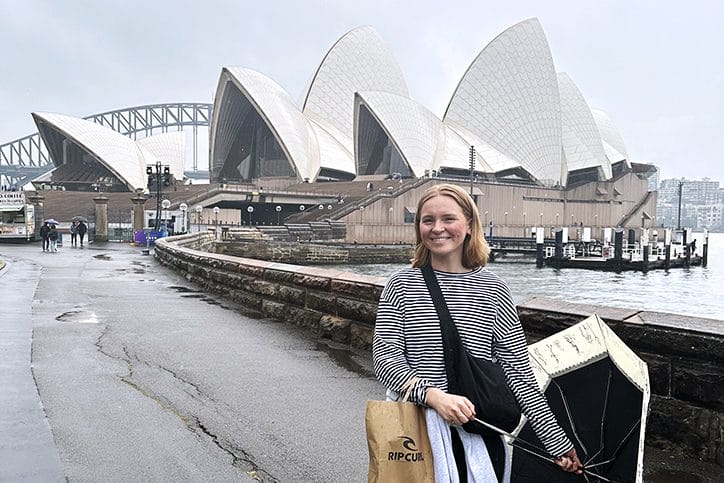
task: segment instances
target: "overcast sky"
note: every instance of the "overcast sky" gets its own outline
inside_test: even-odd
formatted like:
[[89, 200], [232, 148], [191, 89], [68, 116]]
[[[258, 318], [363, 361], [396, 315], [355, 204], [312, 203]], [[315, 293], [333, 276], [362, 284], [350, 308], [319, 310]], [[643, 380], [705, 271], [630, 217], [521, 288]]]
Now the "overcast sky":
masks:
[[211, 102], [222, 66], [250, 67], [270, 77], [286, 89], [294, 100], [299, 99], [320, 61], [336, 40], [355, 26], [370, 25], [376, 28], [401, 66], [412, 96], [441, 117], [458, 81], [479, 52], [499, 33], [525, 18], [538, 17], [546, 33], [557, 70], [568, 73], [593, 108], [605, 110], [621, 132], [632, 161], [653, 162], [661, 169], [661, 177], [711, 178], [724, 183], [724, 2], [694, 0], [526, 1], [336, 0], [116, 0], [0, 0], [0, 145], [37, 131], [30, 115], [33, 111], [56, 112], [80, 117], [125, 107], [164, 102]]

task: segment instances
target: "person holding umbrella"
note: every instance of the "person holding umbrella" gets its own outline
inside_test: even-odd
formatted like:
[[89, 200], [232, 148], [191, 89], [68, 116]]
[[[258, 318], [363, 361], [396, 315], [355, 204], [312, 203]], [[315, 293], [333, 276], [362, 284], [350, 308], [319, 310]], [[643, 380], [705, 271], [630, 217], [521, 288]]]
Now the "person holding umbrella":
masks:
[[58, 239], [60, 235], [57, 229], [55, 224], [51, 224], [48, 236], [50, 243], [49, 251], [53, 252], [57, 252], [57, 245]]
[[76, 246], [77, 244], [77, 223], [79, 223], [75, 220], [73, 220], [70, 227], [71, 242], [71, 246]]
[[43, 252], [48, 251], [49, 247], [49, 237], [48, 237], [50, 230], [50, 226], [47, 221], [44, 222], [39, 231], [40, 236], [42, 241], [42, 248]]
[[582, 465], [572, 443], [557, 421], [537, 385], [530, 365], [525, 336], [509, 288], [501, 279], [485, 268], [489, 253], [475, 202], [461, 187], [450, 184], [437, 184], [425, 191], [418, 203], [415, 220], [416, 242], [412, 266], [392, 275], [386, 284], [380, 297], [373, 341], [373, 361], [376, 376], [390, 391], [399, 394], [406, 383], [415, 376], [420, 380], [411, 394], [411, 401], [425, 407], [428, 433], [433, 450], [436, 482], [477, 481], [510, 481], [510, 463], [502, 437], [485, 437], [465, 431], [462, 426], [476, 418], [476, 409], [467, 397], [449, 392], [440, 320], [423, 275], [423, 267], [431, 266], [464, 349], [473, 356], [498, 362], [519, 406], [553, 460], [565, 471], [582, 474]]
[[78, 223], [76, 228], [80, 243], [80, 246], [83, 247], [84, 242], [84, 238], [87, 231], [87, 227], [83, 220], [81, 218], [78, 222]]

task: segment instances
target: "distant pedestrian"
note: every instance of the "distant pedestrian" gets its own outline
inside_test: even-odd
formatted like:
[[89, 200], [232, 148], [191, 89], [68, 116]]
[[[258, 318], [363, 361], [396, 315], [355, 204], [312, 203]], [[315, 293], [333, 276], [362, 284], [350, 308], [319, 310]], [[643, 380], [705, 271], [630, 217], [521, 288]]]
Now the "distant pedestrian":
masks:
[[73, 221], [70, 227], [71, 243], [72, 247], [77, 245], [77, 226], [78, 222], [77, 221]]
[[60, 235], [57, 230], [55, 225], [51, 225], [50, 228], [48, 235], [48, 240], [49, 238], [50, 244], [49, 251], [53, 252], [57, 252], [57, 243]]
[[81, 220], [78, 222], [77, 229], [77, 233], [79, 237], [80, 245], [82, 248], [84, 243], [84, 238], [87, 231], [87, 227], [85, 223]]
[[46, 221], [41, 227], [39, 233], [41, 237], [42, 241], [42, 246], [43, 252], [44, 252], [48, 251], [49, 247], [49, 238], [48, 236], [50, 231], [50, 227], [48, 223]]

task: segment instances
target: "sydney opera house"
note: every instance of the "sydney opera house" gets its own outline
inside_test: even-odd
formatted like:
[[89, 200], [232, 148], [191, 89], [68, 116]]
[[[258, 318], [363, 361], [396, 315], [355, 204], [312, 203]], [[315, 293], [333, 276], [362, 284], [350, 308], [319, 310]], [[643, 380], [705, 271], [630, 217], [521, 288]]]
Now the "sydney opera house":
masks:
[[[346, 221], [350, 240], [396, 241], [409, 238], [415, 202], [426, 183], [442, 179], [469, 184], [487, 224], [495, 225], [499, 233], [514, 236], [527, 235], [533, 226], [641, 226], [655, 211], [655, 196], [648, 192], [646, 179], [653, 167], [631, 162], [621, 135], [605, 112], [592, 109], [570, 76], [556, 70], [546, 37], [538, 20], [533, 17], [508, 28], [486, 45], [463, 73], [441, 117], [412, 98], [402, 70], [373, 27], [359, 27], [342, 36], [323, 57], [299, 103], [273, 80], [250, 68], [222, 67], [216, 90], [209, 130], [209, 178], [212, 185], [264, 187], [267, 198], [216, 196], [205, 205], [240, 210], [255, 208], [263, 221], [262, 201], [280, 204], [285, 209], [298, 201], [285, 200], [280, 191], [342, 193], [358, 206], [317, 214]], [[176, 179], [183, 179], [183, 139], [168, 134], [136, 141], [92, 122], [55, 114], [32, 114], [56, 168], [46, 179], [80, 187], [79, 177], [107, 177], [118, 190], [133, 191], [147, 188], [146, 166], [160, 159], [170, 165]]]

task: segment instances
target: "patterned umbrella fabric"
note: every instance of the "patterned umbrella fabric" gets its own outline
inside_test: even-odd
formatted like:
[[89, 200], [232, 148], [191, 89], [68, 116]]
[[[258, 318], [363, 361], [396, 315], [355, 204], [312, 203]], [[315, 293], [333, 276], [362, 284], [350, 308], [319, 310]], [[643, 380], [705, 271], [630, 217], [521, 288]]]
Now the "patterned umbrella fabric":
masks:
[[642, 482], [645, 426], [650, 394], [647, 365], [595, 314], [579, 323], [528, 347], [531, 363], [540, 389], [544, 392], [557, 419], [571, 439], [586, 470], [584, 475], [565, 473], [545, 459], [534, 455], [542, 445], [525, 419], [517, 431], [518, 440], [513, 444], [512, 479], [518, 482]]

